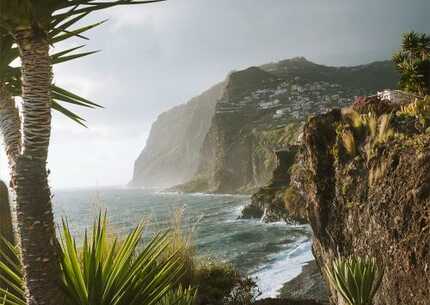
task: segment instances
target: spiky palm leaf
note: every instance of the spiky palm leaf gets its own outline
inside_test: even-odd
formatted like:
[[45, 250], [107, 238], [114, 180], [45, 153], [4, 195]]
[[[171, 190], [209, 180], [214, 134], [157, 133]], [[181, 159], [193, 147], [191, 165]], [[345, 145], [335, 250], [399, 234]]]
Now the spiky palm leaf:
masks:
[[146, 4], [165, 1], [166, 0], [113, 0], [109, 1], [91, 0], [44, 0], [42, 4], [40, 0], [17, 0], [13, 1], [5, 0], [0, 0], [0, 26], [12, 32], [18, 29], [27, 28], [31, 28], [35, 30], [46, 34], [51, 31], [65, 31], [59, 25], [69, 18], [73, 18], [77, 16], [82, 16], [81, 18], [92, 12], [118, 6]]
[[330, 264], [325, 267], [325, 272], [329, 280], [330, 285], [338, 292], [348, 305], [371, 305], [374, 297], [381, 283], [383, 275], [383, 271], [377, 264], [376, 259], [367, 257], [352, 257], [348, 258], [339, 258], [335, 260]]
[[[82, 247], [78, 247], [66, 222], [63, 222], [62, 236], [60, 246], [61, 263], [63, 286], [66, 297], [66, 304], [71, 305], [155, 305], [160, 303], [164, 305], [191, 305], [195, 297], [195, 289], [189, 289], [175, 288], [182, 271], [184, 262], [179, 255], [173, 254], [167, 259], [160, 259], [170, 241], [169, 234], [165, 233], [156, 235], [152, 240], [142, 247], [141, 245], [144, 226], [140, 224], [122, 241], [115, 238], [111, 238], [107, 232], [107, 223], [106, 216], [99, 216], [93, 226], [90, 236], [86, 233]], [[10, 251], [6, 254], [0, 253], [0, 278], [8, 281], [9, 289], [0, 288], [0, 298], [6, 305], [25, 305], [22, 275], [18, 257], [20, 253], [10, 244]]]
[[[13, 45], [14, 41], [10, 34], [4, 31], [0, 31], [0, 80], [8, 89], [11, 95], [16, 96], [21, 96], [21, 72], [20, 67], [15, 67], [10, 65], [19, 57], [18, 49]], [[101, 107], [101, 106], [62, 88], [54, 85], [52, 87], [52, 105], [53, 109], [58, 111], [78, 123], [84, 126], [84, 119], [61, 104], [65, 103], [92, 108]], [[53, 64], [58, 64], [75, 59], [81, 58], [95, 53], [97, 51], [88, 52], [72, 53], [82, 48], [84, 46], [79, 46], [56, 53], [51, 56]], [[91, 25], [76, 29], [72, 33], [81, 34], [103, 23], [102, 21]], [[53, 36], [57, 43], [68, 38], [67, 34], [60, 37]], [[74, 23], [67, 22], [68, 27], [69, 26]], [[78, 20], [71, 20], [75, 22]]]
[[[30, 27], [41, 35], [45, 35], [52, 44], [73, 37], [79, 37], [84, 38], [81, 34], [99, 24], [95, 24], [75, 30], [70, 30], [69, 28], [92, 12], [116, 6], [139, 4], [144, 4], [164, 1], [166, 0], [118, 0], [110, 1], [88, 0], [44, 0], [42, 5], [38, 0], [18, 0], [14, 1], [4, 0], [0, 0], [0, 26], [3, 30], [0, 33], [0, 39], [6, 39], [6, 49], [0, 48], [1, 54], [0, 66], [0, 73], [9, 79], [8, 83], [13, 88], [13, 92], [18, 96], [20, 95], [20, 69], [10, 67], [4, 72], [1, 67], [8, 67], [10, 63], [18, 57], [18, 52], [17, 48], [12, 48], [13, 40], [12, 35], [3, 35], [6, 30], [12, 34], [18, 29]], [[58, 91], [59, 87], [53, 86], [53, 109], [58, 111], [80, 124], [85, 126], [83, 118], [60, 104], [64, 102], [91, 108], [101, 106], [75, 95], [69, 94], [64, 90]], [[53, 64], [60, 63], [92, 54], [94, 52], [87, 52], [73, 55], [60, 54], [54, 54], [53, 60]], [[77, 49], [74, 48], [68, 51]]]

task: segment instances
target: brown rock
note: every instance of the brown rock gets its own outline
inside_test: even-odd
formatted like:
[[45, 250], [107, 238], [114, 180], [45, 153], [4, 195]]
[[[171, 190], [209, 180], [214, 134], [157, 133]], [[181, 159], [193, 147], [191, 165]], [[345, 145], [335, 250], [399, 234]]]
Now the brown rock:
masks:
[[[410, 129], [403, 131], [398, 126], [393, 137], [374, 146], [373, 154], [370, 158], [366, 151], [367, 138], [356, 139], [357, 147], [357, 156], [344, 155], [339, 147], [338, 129], [346, 124], [340, 112], [336, 110], [310, 120], [305, 127], [304, 135], [305, 155], [305, 165], [309, 176], [305, 185], [306, 189], [309, 220], [314, 232], [313, 253], [320, 266], [324, 266], [338, 256], [367, 255], [376, 257], [384, 268], [385, 272], [381, 286], [376, 296], [375, 305], [390, 305], [394, 304], [425, 305], [430, 304], [430, 200], [430, 135], [423, 133], [411, 133]], [[332, 301], [336, 304], [336, 297], [332, 296]]]

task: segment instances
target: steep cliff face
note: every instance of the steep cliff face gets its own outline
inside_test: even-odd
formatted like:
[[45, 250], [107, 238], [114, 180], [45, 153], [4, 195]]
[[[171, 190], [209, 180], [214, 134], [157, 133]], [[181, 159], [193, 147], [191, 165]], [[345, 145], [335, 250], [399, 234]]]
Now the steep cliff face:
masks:
[[231, 73], [225, 82], [216, 86], [188, 103], [174, 108], [162, 114], [154, 124], [144, 150], [135, 163], [134, 177], [130, 185], [152, 187], [168, 187], [179, 184], [174, 190], [189, 192], [251, 193], [269, 182], [276, 165], [276, 157], [274, 152], [295, 144], [300, 133], [305, 120], [308, 116], [322, 113], [335, 106], [342, 106], [351, 102], [355, 96], [376, 92], [376, 88], [393, 88], [399, 78], [390, 62], [381, 62], [355, 67], [327, 67], [310, 62], [303, 58], [292, 59]]
[[362, 66], [340, 68], [321, 66], [301, 58], [292, 59], [259, 67], [252, 67], [245, 70], [232, 73], [227, 79], [225, 88], [221, 98], [217, 104], [211, 126], [203, 144], [199, 168], [196, 174], [190, 182], [181, 185], [176, 189], [187, 192], [246, 193], [251, 193], [268, 182], [276, 165], [275, 151], [296, 143], [305, 119], [309, 116], [326, 112], [334, 106], [343, 106], [351, 103], [355, 96], [376, 92], [375, 84], [367, 79], [375, 80], [380, 87], [395, 87], [398, 77], [391, 63], [383, 62]]
[[[304, 128], [305, 164], [307, 179], [304, 188], [308, 196], [307, 211], [314, 234], [313, 252], [320, 266], [324, 266], [338, 256], [361, 255], [368, 255], [376, 257], [385, 270], [381, 287], [376, 297], [375, 305], [407, 304], [412, 305], [429, 305], [430, 295], [430, 132], [429, 126], [430, 99], [425, 106], [413, 104], [406, 108], [380, 101], [371, 101], [355, 108], [359, 113], [348, 110], [334, 110], [326, 114], [311, 119]], [[378, 114], [371, 115], [365, 114], [376, 105]], [[333, 295], [331, 299], [335, 302], [337, 296]]]
[[251, 202], [243, 209], [241, 218], [258, 218], [265, 222], [276, 222], [282, 220], [286, 222], [295, 222], [306, 223], [306, 217], [305, 206], [303, 200], [299, 190], [295, 187], [292, 180], [296, 175], [300, 147], [296, 145], [275, 152], [277, 164], [269, 184], [261, 188], [251, 196]]
[[199, 96], [194, 98], [187, 103], [173, 108], [166, 112], [161, 114], [153, 125], [144, 150], [138, 158], [135, 163], [133, 178], [130, 184], [134, 186], [157, 187], [167, 187], [179, 184], [189, 180], [195, 173], [198, 167], [200, 156], [200, 148], [210, 127], [210, 123], [215, 111], [216, 102], [220, 98], [224, 84], [220, 83], [209, 89]]

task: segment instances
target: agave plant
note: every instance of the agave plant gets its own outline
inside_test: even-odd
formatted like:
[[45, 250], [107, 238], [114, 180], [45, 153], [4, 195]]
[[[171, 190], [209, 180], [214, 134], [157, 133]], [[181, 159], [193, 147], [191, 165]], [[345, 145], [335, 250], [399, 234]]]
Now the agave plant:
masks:
[[325, 272], [329, 280], [329, 284], [337, 291], [348, 305], [372, 305], [374, 296], [379, 288], [383, 277], [383, 270], [378, 265], [375, 258], [363, 257], [352, 257], [348, 258], [339, 258], [335, 260], [330, 264], [325, 267]]
[[[171, 235], [167, 232], [159, 234], [146, 244], [142, 246], [142, 234], [145, 227], [140, 223], [123, 241], [107, 233], [107, 216], [99, 216], [93, 227], [90, 237], [86, 231], [82, 247], [78, 247], [76, 242], [72, 235], [67, 222], [63, 221], [62, 232], [60, 244], [62, 288], [66, 297], [64, 304], [71, 305], [157, 305], [193, 305], [196, 293], [196, 289], [177, 287], [178, 280], [181, 276], [184, 262], [180, 255], [172, 254], [166, 259], [163, 255], [171, 241]], [[0, 253], [0, 279], [7, 284], [7, 288], [0, 288], [0, 299], [6, 305], [26, 305], [25, 294], [23, 287], [24, 283], [19, 261], [19, 253], [15, 247], [3, 239], [10, 251]]]

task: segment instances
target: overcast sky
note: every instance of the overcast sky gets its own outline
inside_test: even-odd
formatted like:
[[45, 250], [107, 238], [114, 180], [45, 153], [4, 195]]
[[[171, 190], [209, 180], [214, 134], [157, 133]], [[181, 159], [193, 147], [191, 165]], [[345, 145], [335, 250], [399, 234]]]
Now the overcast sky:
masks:
[[[91, 186], [124, 185], [131, 179], [134, 161], [144, 147], [151, 125], [160, 113], [191, 98], [224, 78], [229, 71], [297, 56], [303, 56], [317, 63], [331, 65], [356, 65], [389, 58], [394, 50], [400, 45], [400, 33], [411, 30], [430, 33], [430, 0], [181, 0], [170, 0], [163, 3], [113, 9], [90, 17], [88, 22], [109, 18], [108, 22], [87, 34], [91, 41], [73, 41], [86, 44], [88, 49], [101, 49], [99, 54], [68, 64], [62, 64], [55, 68], [55, 82], [103, 105], [106, 109], [92, 110], [78, 110], [88, 121], [89, 129], [84, 129], [58, 115], [54, 115], [52, 144], [50, 149], [49, 164], [52, 173], [50, 179], [52, 185], [59, 188]], [[5, 169], [5, 158], [2, 154], [2, 164]]]

